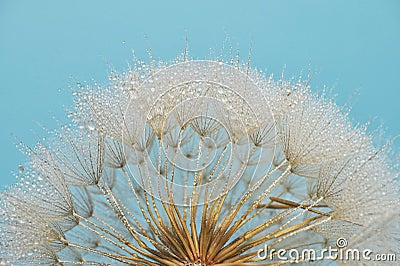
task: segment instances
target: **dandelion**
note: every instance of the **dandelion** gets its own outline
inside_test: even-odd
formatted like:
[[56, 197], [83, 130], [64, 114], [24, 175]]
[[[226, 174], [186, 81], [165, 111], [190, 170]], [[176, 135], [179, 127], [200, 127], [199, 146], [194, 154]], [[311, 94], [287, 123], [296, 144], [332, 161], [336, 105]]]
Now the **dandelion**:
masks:
[[[398, 171], [391, 161], [387, 147], [374, 148], [372, 136], [364, 128], [351, 125], [346, 111], [324, 96], [311, 92], [307, 81], [275, 81], [272, 76], [267, 78], [260, 72], [232, 59], [227, 63], [220, 60], [189, 60], [186, 53], [172, 63], [149, 64], [136, 60], [132, 68], [121, 74], [113, 72], [106, 86], [80, 84], [74, 92], [75, 108], [71, 115], [72, 123], [53, 132], [50, 140], [33, 148], [23, 147], [30, 161], [18, 174], [18, 182], [0, 194], [0, 258], [4, 265], [202, 265], [279, 265], [294, 262], [307, 262], [310, 258], [304, 255], [293, 258], [282, 258], [275, 250], [306, 249], [323, 250], [340, 238], [346, 238], [353, 247], [365, 247], [377, 252], [399, 250], [399, 198]], [[334, 258], [318, 257], [321, 263], [342, 263]], [[268, 257], [259, 255], [266, 245], [271, 252]], [[383, 237], [377, 241], [378, 233]]]

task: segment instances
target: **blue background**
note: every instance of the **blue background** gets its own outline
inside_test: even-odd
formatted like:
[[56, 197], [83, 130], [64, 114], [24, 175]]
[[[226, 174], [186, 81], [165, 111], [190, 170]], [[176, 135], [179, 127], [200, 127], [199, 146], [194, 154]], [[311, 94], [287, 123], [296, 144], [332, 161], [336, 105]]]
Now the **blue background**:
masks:
[[93, 79], [103, 83], [111, 66], [124, 71], [128, 62], [132, 62], [132, 48], [139, 58], [148, 59], [146, 48], [151, 48], [155, 59], [171, 60], [184, 49], [186, 34], [189, 38], [190, 55], [195, 58], [205, 58], [210, 52], [210, 47], [218, 56], [222, 45], [228, 36], [234, 48], [239, 48], [245, 59], [252, 46], [251, 64], [279, 76], [286, 64], [286, 77], [296, 76], [309, 70], [313, 73], [311, 84], [314, 88], [321, 88], [326, 85], [339, 95], [336, 101], [343, 103], [356, 92], [349, 103], [353, 106], [352, 120], [364, 123], [376, 116], [386, 129], [386, 136], [390, 137], [400, 133], [400, 99], [400, 1], [378, 0], [373, 1], [331, 0], [295, 1], [282, 0], [270, 1], [49, 1], [22, 1], [0, 0], [0, 185], [15, 182], [12, 174], [25, 159], [15, 146], [21, 140], [29, 145], [34, 145], [46, 133], [42, 127], [57, 128], [57, 120], [65, 121], [65, 109], [72, 106], [72, 95], [68, 87], [78, 81], [89, 81]]

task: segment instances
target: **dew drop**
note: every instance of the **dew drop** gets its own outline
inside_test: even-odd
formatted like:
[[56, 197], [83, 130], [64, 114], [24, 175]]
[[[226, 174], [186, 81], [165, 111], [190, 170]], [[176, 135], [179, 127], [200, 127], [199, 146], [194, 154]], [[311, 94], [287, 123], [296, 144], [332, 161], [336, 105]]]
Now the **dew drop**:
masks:
[[92, 131], [95, 130], [95, 126], [92, 122], [88, 122], [86, 125], [87, 128]]
[[18, 167], [18, 171], [21, 173], [25, 171], [25, 169], [23, 165], [19, 165]]

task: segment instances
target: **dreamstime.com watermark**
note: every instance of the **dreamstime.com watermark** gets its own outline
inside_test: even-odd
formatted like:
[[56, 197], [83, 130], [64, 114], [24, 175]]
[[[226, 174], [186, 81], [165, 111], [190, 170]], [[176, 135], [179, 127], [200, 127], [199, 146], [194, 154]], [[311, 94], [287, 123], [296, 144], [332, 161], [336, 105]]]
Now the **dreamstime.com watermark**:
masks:
[[294, 262], [295, 263], [307, 261], [330, 260], [353, 261], [360, 261], [362, 260], [369, 261], [392, 262], [397, 260], [397, 256], [393, 253], [379, 254], [374, 254], [372, 250], [368, 249], [362, 249], [364, 250], [346, 248], [348, 244], [346, 238], [339, 238], [336, 242], [336, 247], [331, 247], [320, 249], [304, 249], [300, 250], [296, 249], [270, 249], [266, 244], [263, 249], [258, 249], [258, 258], [262, 260], [277, 260]]

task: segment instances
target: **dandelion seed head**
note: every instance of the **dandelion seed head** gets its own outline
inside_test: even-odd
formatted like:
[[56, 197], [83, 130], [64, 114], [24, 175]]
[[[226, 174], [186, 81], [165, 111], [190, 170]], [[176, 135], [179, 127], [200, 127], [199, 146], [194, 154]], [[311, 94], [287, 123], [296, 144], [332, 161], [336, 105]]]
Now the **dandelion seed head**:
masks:
[[19, 265], [195, 265], [263, 265], [272, 261], [279, 264], [289, 263], [273, 253], [266, 262], [258, 253], [266, 246], [272, 249], [324, 249], [342, 236], [358, 247], [365, 246], [362, 236], [372, 239], [373, 234], [383, 232], [386, 238], [367, 248], [379, 251], [390, 250], [398, 238], [398, 215], [399, 197], [398, 171], [393, 165], [386, 150], [374, 147], [371, 137], [364, 128], [351, 125], [347, 112], [326, 97], [310, 91], [308, 81], [278, 80], [231, 58], [227, 63], [220, 60], [189, 60], [186, 52], [172, 63], [135, 61], [132, 67], [123, 73], [111, 72], [107, 85], [79, 83], [73, 93], [75, 108], [70, 115], [73, 123], [52, 132], [53, 138], [32, 148], [24, 147], [30, 163], [19, 167], [17, 183], [1, 194], [0, 207], [0, 256], [4, 261]]

